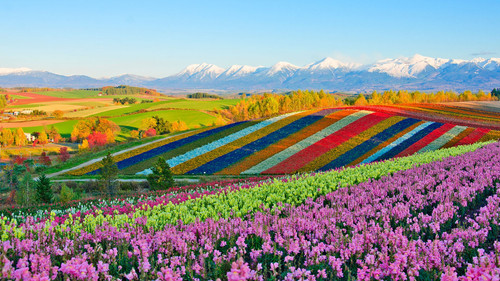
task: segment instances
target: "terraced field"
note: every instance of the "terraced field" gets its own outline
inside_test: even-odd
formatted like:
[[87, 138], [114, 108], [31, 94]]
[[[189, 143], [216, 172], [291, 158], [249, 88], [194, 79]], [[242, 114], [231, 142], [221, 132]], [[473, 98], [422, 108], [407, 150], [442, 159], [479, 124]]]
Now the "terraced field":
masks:
[[[472, 125], [482, 122], [487, 126], [495, 126], [495, 113], [479, 112], [468, 120], [456, 118], [454, 123], [430, 121], [423, 118], [436, 119], [435, 114], [425, 114], [426, 107], [420, 108], [419, 119], [407, 116], [414, 113], [409, 109], [401, 113], [388, 111], [388, 107], [371, 107], [367, 110], [348, 107], [291, 113], [264, 120], [240, 122], [217, 128], [203, 130], [179, 137], [170, 138], [150, 146], [124, 153], [114, 159], [123, 174], [149, 174], [151, 165], [159, 157], [164, 157], [174, 173], [197, 175], [212, 174], [227, 175], [290, 174], [300, 172], [323, 171], [359, 164], [363, 164], [451, 147], [496, 139], [500, 139], [500, 131], [485, 127], [463, 126], [461, 122], [468, 122]], [[98, 163], [68, 173], [73, 175], [94, 174], [98, 172]]]

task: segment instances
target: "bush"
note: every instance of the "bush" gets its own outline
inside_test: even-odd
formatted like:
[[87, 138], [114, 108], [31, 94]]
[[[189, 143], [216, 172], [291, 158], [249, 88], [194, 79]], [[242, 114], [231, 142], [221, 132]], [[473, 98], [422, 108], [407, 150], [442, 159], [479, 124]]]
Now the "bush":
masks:
[[66, 203], [78, 199], [78, 195], [69, 187], [65, 184], [63, 184], [61, 188], [61, 191], [59, 197], [59, 201], [62, 203]]
[[69, 153], [68, 152], [68, 147], [61, 147], [59, 153], [59, 160], [62, 162], [66, 162], [70, 157]]

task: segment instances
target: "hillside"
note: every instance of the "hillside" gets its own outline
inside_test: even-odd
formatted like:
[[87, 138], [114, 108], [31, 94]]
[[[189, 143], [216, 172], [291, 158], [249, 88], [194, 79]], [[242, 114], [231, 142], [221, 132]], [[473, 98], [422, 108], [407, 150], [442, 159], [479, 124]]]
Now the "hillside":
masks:
[[[199, 175], [212, 174], [225, 175], [290, 174], [299, 172], [322, 171], [359, 164], [385, 160], [438, 149], [491, 140], [500, 138], [500, 121], [496, 113], [478, 110], [467, 115], [460, 115], [454, 107], [443, 106], [440, 110], [435, 109], [429, 114], [427, 106], [408, 108], [402, 106], [397, 110], [387, 110], [395, 107], [373, 106], [368, 109], [347, 107], [298, 112], [277, 116], [269, 119], [239, 122], [221, 127], [205, 129], [166, 139], [153, 145], [130, 151], [115, 157], [121, 173], [144, 175], [150, 173], [149, 169], [160, 155], [165, 158], [175, 174], [186, 174]], [[94, 174], [98, 172], [99, 165], [95, 164], [67, 173], [73, 175]], [[453, 118], [445, 118], [450, 112], [454, 113]]]

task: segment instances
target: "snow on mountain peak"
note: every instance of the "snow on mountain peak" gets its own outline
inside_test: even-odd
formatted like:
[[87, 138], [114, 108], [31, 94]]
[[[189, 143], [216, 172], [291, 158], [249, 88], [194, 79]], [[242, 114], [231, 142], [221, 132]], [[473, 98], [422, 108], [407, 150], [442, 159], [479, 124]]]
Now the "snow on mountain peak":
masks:
[[222, 76], [241, 76], [255, 72], [259, 67], [250, 66], [246, 65], [232, 65], [232, 66], [225, 70], [221, 75]]
[[279, 62], [275, 64], [269, 69], [268, 74], [271, 75], [275, 74], [279, 72], [293, 72], [300, 68], [301, 67], [299, 67], [287, 62]]
[[224, 72], [224, 69], [215, 65], [206, 63], [202, 63], [200, 64], [192, 64], [186, 67], [184, 70], [177, 74], [177, 76], [181, 76], [186, 75], [190, 76], [194, 74], [201, 74], [202, 77], [208, 76], [215, 77], [219, 75]]
[[327, 57], [323, 59], [305, 66], [304, 68], [311, 71], [318, 70], [328, 70], [341, 68], [352, 69], [360, 66], [359, 64], [351, 63], [345, 63], [330, 57]]
[[389, 59], [381, 60], [375, 63], [375, 64], [368, 68], [368, 71], [373, 72], [381, 72], [386, 73], [392, 76], [401, 78], [404, 77], [414, 77], [418, 74], [426, 70], [429, 66], [435, 69], [450, 61], [446, 59], [426, 57], [418, 54], [416, 54], [410, 58], [404, 57], [393, 59]]
[[0, 68], [0, 75], [6, 75], [14, 73], [18, 73], [31, 71], [31, 69], [24, 67], [20, 67], [22, 68]]

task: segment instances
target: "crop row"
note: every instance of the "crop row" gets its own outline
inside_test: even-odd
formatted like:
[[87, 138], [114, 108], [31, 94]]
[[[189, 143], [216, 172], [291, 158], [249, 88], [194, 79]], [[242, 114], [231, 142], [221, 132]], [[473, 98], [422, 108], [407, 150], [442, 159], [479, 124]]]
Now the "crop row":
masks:
[[84, 217], [89, 214], [94, 214], [98, 210], [104, 214], [131, 213], [136, 208], [140, 208], [141, 205], [146, 204], [151, 206], [159, 204], [166, 204], [169, 202], [179, 202], [180, 198], [186, 198], [187, 195], [194, 196], [213, 193], [218, 190], [226, 188], [233, 188], [249, 185], [253, 186], [268, 181], [273, 177], [265, 176], [236, 179], [233, 179], [201, 183], [177, 187], [172, 187], [168, 189], [116, 196], [112, 198], [90, 198], [62, 203], [43, 204], [30, 206], [18, 206], [6, 209], [0, 210], [0, 216], [22, 222], [29, 218], [35, 221], [39, 221], [47, 219], [52, 213], [58, 222], [64, 222], [70, 213], [74, 217]]
[[[188, 224], [182, 222], [157, 228], [153, 227], [159, 218], [144, 213], [118, 228], [111, 222], [98, 224], [91, 229], [78, 229], [78, 236], [68, 238], [67, 233], [79, 226], [70, 224], [60, 230], [55, 222], [24, 225], [32, 234], [21, 237], [4, 237], [0, 251], [3, 279], [76, 279], [83, 280], [114, 279], [143, 280], [147, 279], [170, 280], [300, 280], [495, 280], [499, 273], [500, 236], [500, 143], [495, 143], [466, 154], [422, 165], [402, 171], [394, 171], [389, 176], [371, 180], [334, 191], [330, 190], [316, 197], [308, 195], [306, 200], [299, 199], [306, 190], [289, 188], [287, 196], [281, 198], [278, 209], [268, 205], [254, 213], [219, 219], [198, 220]], [[330, 172], [305, 179], [314, 179], [316, 189], [327, 189], [339, 180]], [[298, 180], [281, 185], [297, 187]], [[248, 190], [256, 193], [267, 185], [263, 186]]]
[[[91, 232], [99, 226], [104, 224], [120, 229], [134, 223], [137, 218], [147, 217], [146, 228], [162, 229], [169, 224], [175, 224], [180, 221], [186, 224], [210, 218], [217, 220], [222, 218], [239, 217], [266, 209], [273, 209], [282, 204], [300, 205], [305, 202], [307, 198], [315, 198], [333, 191], [339, 188], [382, 177], [392, 173], [442, 159], [446, 157], [458, 155], [475, 150], [485, 144], [476, 144], [468, 146], [464, 146], [420, 154], [388, 161], [339, 170], [325, 173], [309, 175], [295, 175], [280, 179], [276, 179], [268, 183], [253, 185], [246, 185], [241, 188], [232, 186], [222, 189], [201, 193], [183, 193], [175, 197], [175, 200], [167, 200], [151, 201], [146, 204], [141, 204], [122, 214], [119, 207], [109, 209], [105, 215], [101, 209], [85, 216], [71, 217], [62, 223], [51, 224], [47, 221], [43, 228], [52, 228], [56, 231], [60, 231], [62, 236], [75, 237], [83, 230]], [[0, 236], [2, 240], [12, 237], [20, 238], [32, 235], [29, 226], [33, 223], [34, 219], [27, 218], [25, 224], [4, 217], [0, 222]], [[53, 221], [57, 218], [53, 212]]]
[[[367, 163], [405, 156], [420, 152], [436, 150], [443, 147], [449, 147], [493, 139], [500, 137], [500, 133], [482, 128], [471, 128], [434, 122], [427, 122], [416, 119], [403, 117], [380, 112], [346, 109], [325, 110], [281, 116], [262, 121], [238, 131], [223, 131], [218, 139], [212, 137], [199, 144], [180, 151], [178, 146], [175, 154], [172, 149], [164, 153], [165, 158], [175, 174], [290, 174], [300, 172], [322, 171], [362, 163]], [[147, 174], [151, 172], [150, 168], [145, 168], [137, 174]], [[139, 163], [126, 172], [137, 171], [134, 167], [145, 167]]]

